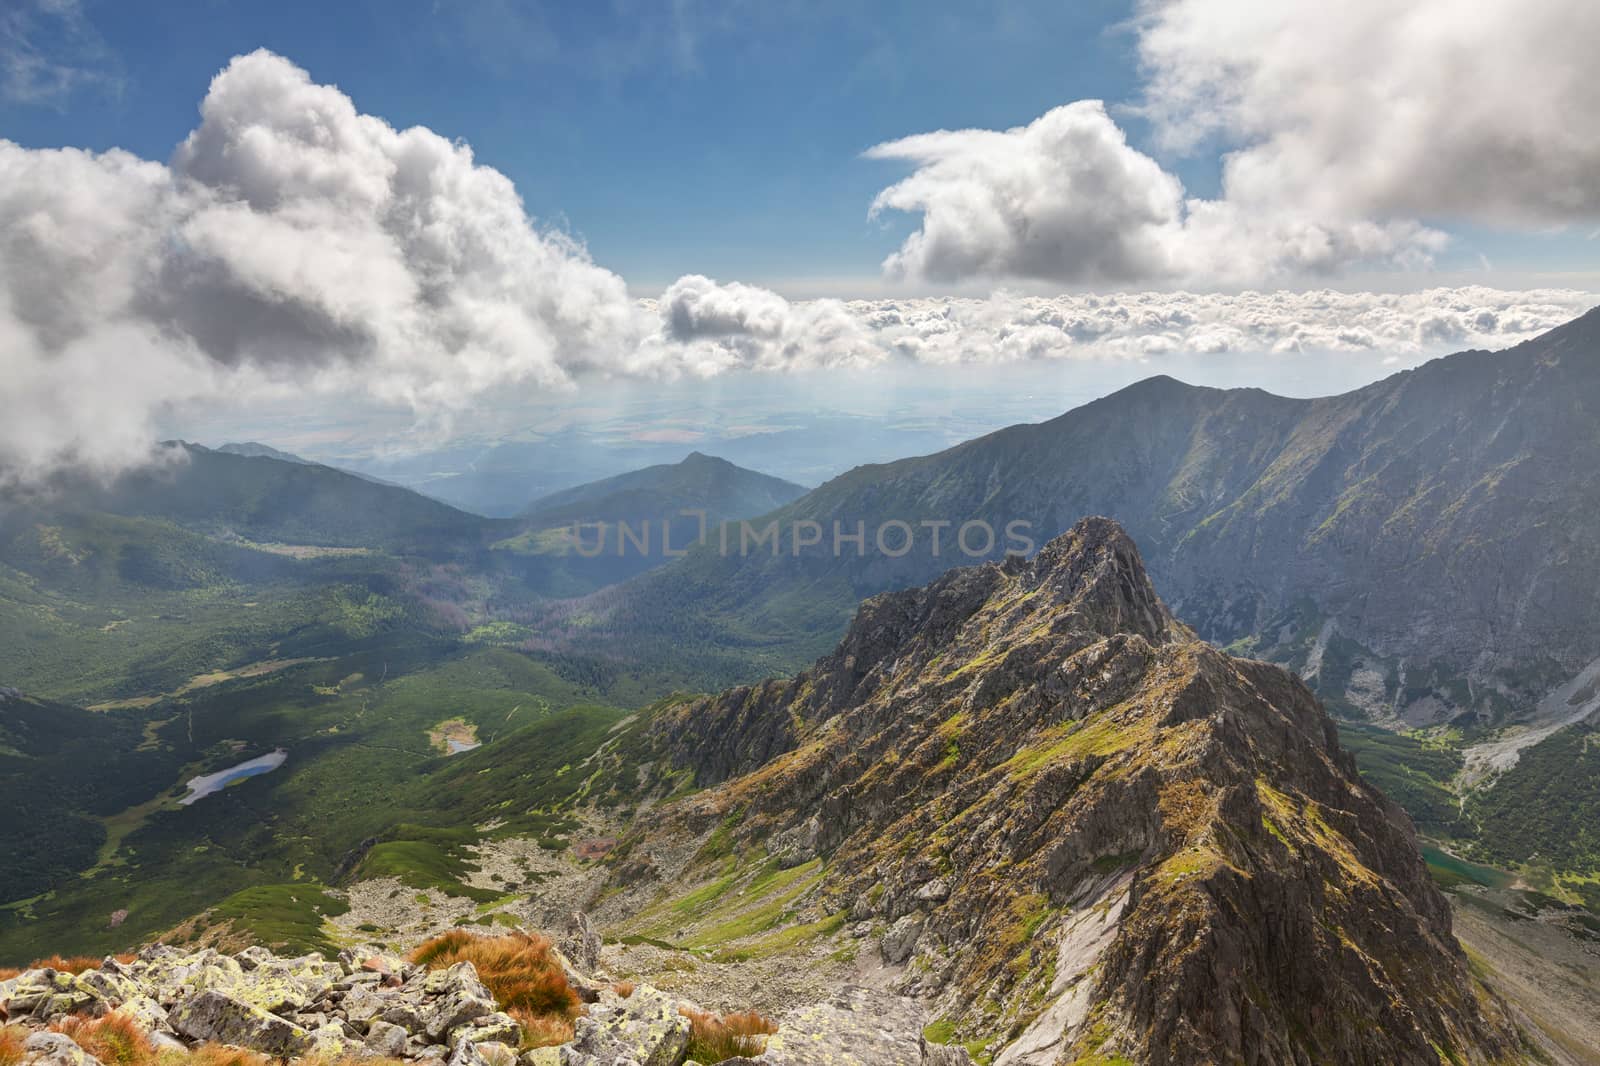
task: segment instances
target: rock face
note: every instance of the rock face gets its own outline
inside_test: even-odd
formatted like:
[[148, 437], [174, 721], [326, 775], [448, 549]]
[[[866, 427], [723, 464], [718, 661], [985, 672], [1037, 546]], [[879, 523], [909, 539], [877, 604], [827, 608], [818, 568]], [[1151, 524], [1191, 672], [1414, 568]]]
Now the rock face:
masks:
[[1371, 1066], [1489, 1063], [1513, 1054], [1518, 1038], [1495, 1002], [1474, 983], [1403, 813], [1360, 779], [1313, 694], [1287, 670], [1222, 654], [1175, 621], [1154, 592], [1132, 540], [1111, 520], [1085, 519], [1034, 558], [950, 572], [929, 586], [867, 600], [839, 648], [801, 676], [667, 708], [653, 725], [664, 763], [693, 770], [704, 791], [650, 810], [617, 852], [620, 880], [709, 878], [684, 847], [653, 848], [651, 841], [720, 834], [719, 854], [773, 854], [784, 864], [818, 861], [818, 883], [790, 904], [798, 922], [845, 916], [878, 932], [881, 959], [898, 967], [897, 990], [922, 998], [954, 1042], [984, 1045], [997, 1062], [1050, 1064], [1094, 1055], [1155, 1064], [1335, 1062]]
[[778, 1032], [769, 1039], [765, 1052], [754, 1061], [779, 1066], [917, 1066], [926, 1062], [949, 1066], [967, 1066], [966, 1061], [936, 1045], [926, 1053], [919, 1036], [924, 1020], [922, 1012], [902, 998], [852, 986], [826, 1001], [793, 1009], [781, 1018]]
[[24, 1042], [22, 1066], [99, 1066], [99, 1060], [85, 1052], [70, 1038], [62, 1034], [46, 1032], [31, 1033]]

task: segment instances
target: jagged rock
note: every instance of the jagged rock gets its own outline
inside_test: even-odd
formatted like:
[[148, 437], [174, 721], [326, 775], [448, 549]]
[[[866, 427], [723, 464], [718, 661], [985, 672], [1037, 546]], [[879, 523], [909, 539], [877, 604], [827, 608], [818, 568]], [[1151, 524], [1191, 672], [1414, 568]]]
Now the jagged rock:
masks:
[[422, 1016], [422, 1029], [433, 1042], [442, 1042], [454, 1031], [478, 1019], [496, 1013], [498, 1007], [489, 996], [479, 996], [468, 990], [459, 990], [447, 994], [425, 1010]]
[[76, 978], [74, 984], [78, 989], [91, 995], [103, 1003], [120, 1004], [141, 994], [138, 982], [120, 971], [122, 967], [113, 960], [108, 960], [110, 965], [104, 965], [99, 969], [87, 971]]
[[367, 1048], [379, 1055], [395, 1058], [401, 1057], [406, 1051], [409, 1035], [406, 1029], [377, 1018], [372, 1022], [366, 1034], [365, 1043]]
[[559, 1047], [544, 1047], [527, 1050], [518, 1057], [518, 1066], [562, 1066], [561, 1053]]
[[464, 1041], [460, 1047], [470, 1047], [474, 1049], [477, 1066], [517, 1066], [518, 1056], [514, 1047], [506, 1043], [495, 1041], [474, 1042]]
[[167, 1025], [169, 1013], [162, 1005], [150, 997], [141, 993], [121, 1001], [115, 1008], [132, 1019], [148, 1032], [155, 1032]]
[[925, 920], [921, 914], [910, 914], [902, 917], [896, 921], [884, 935], [880, 944], [880, 951], [884, 960], [893, 965], [904, 963], [915, 950], [917, 942], [922, 933]]
[[515, 1020], [505, 1013], [497, 1011], [477, 1018], [468, 1024], [452, 1029], [448, 1035], [448, 1042], [452, 1044], [465, 1040], [475, 1043], [496, 1042], [507, 1043], [515, 1043], [520, 1040], [521, 1032], [520, 1027]]
[[101, 1066], [100, 1061], [86, 1052], [70, 1038], [62, 1034], [50, 1032], [36, 1032], [27, 1037], [23, 1045], [23, 1055], [20, 1066]]
[[[389, 1011], [407, 1009], [403, 1006], [397, 1006], [392, 999], [364, 987], [358, 987], [350, 990], [340, 1002], [340, 1008], [347, 1020], [359, 1027], [368, 1026], [375, 1019]], [[418, 1024], [414, 1015], [407, 1020], [409, 1024], [401, 1023], [405, 1028], [412, 1029], [416, 1028]], [[389, 1019], [390, 1024], [395, 1024], [398, 1019]]]
[[575, 1022], [575, 1040], [559, 1049], [561, 1066], [677, 1066], [686, 1051], [690, 1034], [690, 1022], [679, 1013], [677, 1004], [672, 998], [649, 986], [638, 986], [626, 1000], [608, 991]]
[[169, 1022], [176, 1033], [197, 1041], [230, 1044], [281, 1057], [304, 1053], [312, 1044], [311, 1034], [304, 1028], [259, 1007], [214, 990], [207, 990], [199, 993], [180, 1004], [170, 1015]]
[[450, 1066], [517, 1066], [517, 1050], [508, 1044], [502, 1044], [497, 1040], [475, 1040], [467, 1037], [454, 1041], [454, 1050], [450, 1054]]
[[570, 913], [565, 933], [557, 940], [557, 947], [576, 969], [585, 973], [592, 973], [598, 964], [603, 942], [599, 932], [586, 912], [576, 911]]
[[462, 993], [479, 998], [489, 998], [488, 991], [479, 979], [475, 968], [471, 962], [459, 962], [443, 970], [428, 972], [422, 978], [422, 989], [426, 994], [434, 996], [443, 996]]
[[400, 1002], [387, 1007], [379, 1017], [384, 1022], [398, 1026], [410, 1033], [420, 1033], [424, 1027], [422, 1015], [418, 1005], [410, 1002]]
[[353, 1035], [337, 1024], [325, 1023], [310, 1031], [309, 1044], [309, 1054], [318, 1058], [333, 1061], [348, 1058], [365, 1047], [364, 1043], [358, 1034]]

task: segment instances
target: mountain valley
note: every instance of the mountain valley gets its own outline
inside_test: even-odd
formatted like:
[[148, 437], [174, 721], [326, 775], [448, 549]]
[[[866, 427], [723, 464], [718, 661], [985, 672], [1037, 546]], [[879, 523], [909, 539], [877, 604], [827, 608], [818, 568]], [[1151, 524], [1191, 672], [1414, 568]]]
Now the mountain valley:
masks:
[[[605, 936], [599, 971], [717, 1011], [842, 1018], [852, 995], [896, 1013], [904, 1039], [1002, 1063], [1231, 1061], [1252, 1047], [1272, 1061], [1593, 1063], [1600, 989], [1600, 756], [1586, 574], [1594, 561], [1591, 411], [1600, 403], [1600, 343], [1594, 314], [1517, 350], [1453, 356], [1345, 396], [1310, 402], [1154, 379], [1038, 426], [1019, 426], [931, 456], [854, 470], [810, 492], [700, 454], [539, 500], [519, 519], [474, 516], [401, 488], [260, 450], [174, 445], [167, 464], [108, 484], [73, 482], [7, 501], [0, 525], [0, 781], [13, 860], [0, 882], [0, 962], [125, 950], [158, 938], [183, 947], [333, 954], [366, 943], [397, 952], [450, 930], [555, 929], [582, 910]], [[937, 520], [1026, 524], [1037, 552], [855, 554], [715, 551], [723, 529]], [[570, 523], [639, 526], [704, 509], [708, 542], [685, 556], [574, 552]], [[186, 803], [190, 783], [281, 753], [270, 769]], [[699, 518], [667, 533], [671, 545], [693, 541]]]

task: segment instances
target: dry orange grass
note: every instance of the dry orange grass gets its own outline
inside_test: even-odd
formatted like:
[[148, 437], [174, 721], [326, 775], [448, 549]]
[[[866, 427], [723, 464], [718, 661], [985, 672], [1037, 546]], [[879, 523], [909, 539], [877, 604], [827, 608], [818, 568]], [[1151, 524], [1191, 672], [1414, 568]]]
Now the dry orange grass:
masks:
[[65, 973], [77, 974], [89, 970], [99, 969], [103, 961], [101, 958], [85, 956], [65, 957], [57, 955], [36, 960], [31, 963], [28, 969], [39, 969], [46, 968]]
[[569, 1017], [550, 1015], [537, 1015], [523, 1008], [513, 1008], [508, 1012], [518, 1023], [522, 1030], [521, 1051], [544, 1047], [555, 1047], [572, 1041], [576, 1035], [573, 1022]]
[[14, 968], [8, 968], [0, 967], [0, 981], [12, 979], [20, 975], [24, 971]]
[[691, 1030], [687, 1058], [698, 1063], [717, 1063], [729, 1058], [760, 1055], [765, 1049], [767, 1036], [777, 1032], [778, 1024], [755, 1012], [735, 1013], [719, 1017], [709, 1012], [697, 1011], [685, 1008], [679, 1012], [691, 1022]]
[[17, 1066], [21, 1061], [24, 1055], [23, 1045], [26, 1038], [26, 1031], [19, 1026], [9, 1026], [0, 1029], [0, 1066]]
[[614, 982], [611, 987], [614, 992], [620, 997], [624, 999], [630, 998], [636, 989], [636, 983], [630, 980]]
[[275, 1066], [274, 1061], [257, 1052], [219, 1044], [206, 1044], [192, 1049], [179, 1060], [183, 1066]]
[[52, 1026], [52, 1030], [68, 1036], [87, 1052], [106, 1066], [150, 1066], [158, 1056], [143, 1029], [131, 1018], [121, 1012], [114, 1012], [99, 1018], [76, 1016], [69, 1017]]
[[480, 978], [504, 1010], [534, 1018], [548, 1017], [568, 1022], [579, 1012], [581, 1002], [555, 958], [549, 939], [520, 932], [484, 937], [461, 930], [453, 930], [426, 942], [412, 952], [411, 962], [432, 969], [442, 969], [463, 961], [472, 962]]

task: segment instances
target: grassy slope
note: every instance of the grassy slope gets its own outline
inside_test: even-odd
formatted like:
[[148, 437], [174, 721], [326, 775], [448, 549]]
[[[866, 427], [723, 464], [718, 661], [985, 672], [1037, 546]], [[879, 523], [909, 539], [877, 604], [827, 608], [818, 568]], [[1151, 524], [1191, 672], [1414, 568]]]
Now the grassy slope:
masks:
[[[559, 833], [560, 819], [524, 814], [530, 807], [553, 806], [583, 782], [559, 771], [593, 750], [624, 712], [595, 703], [595, 696], [520, 654], [496, 647], [471, 649], [398, 638], [339, 658], [235, 682], [129, 713], [121, 751], [92, 763], [40, 755], [17, 791], [48, 789], [69, 803], [77, 783], [121, 758], [122, 796], [85, 813], [122, 838], [85, 871], [53, 878], [54, 890], [28, 899], [14, 898], [34, 886], [12, 886], [12, 901], [0, 913], [0, 957], [12, 959], [46, 953], [62, 944], [93, 953], [134, 943], [252, 886], [327, 883], [362, 859], [362, 842], [393, 844], [381, 870], [422, 885], [459, 879], [462, 846], [473, 837], [462, 829], [490, 817], [506, 818], [506, 831]], [[282, 769], [244, 781], [186, 808], [173, 803], [187, 777], [281, 746], [291, 754]], [[488, 743], [473, 753], [447, 759], [429, 748], [427, 730], [450, 716], [469, 720]], [[147, 723], [155, 743], [138, 742]], [[115, 929], [110, 915], [129, 912]]]

